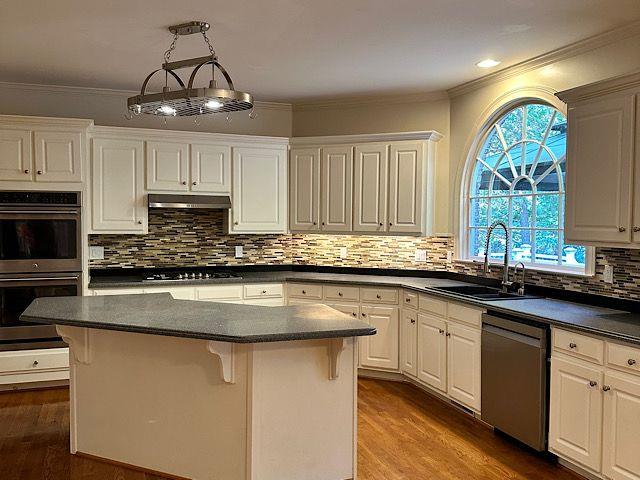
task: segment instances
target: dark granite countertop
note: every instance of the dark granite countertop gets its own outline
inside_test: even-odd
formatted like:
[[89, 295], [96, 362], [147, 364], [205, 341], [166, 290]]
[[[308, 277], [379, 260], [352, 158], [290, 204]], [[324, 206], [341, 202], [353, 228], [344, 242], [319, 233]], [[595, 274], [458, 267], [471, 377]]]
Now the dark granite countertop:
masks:
[[375, 335], [376, 329], [324, 305], [309, 305], [278, 307], [255, 306], [173, 299], [169, 293], [130, 295], [36, 298], [21, 316], [21, 320], [38, 323], [45, 323], [150, 334], [193, 338], [240, 343], [252, 343]]
[[183, 281], [144, 282], [133, 277], [121, 276], [99, 277], [91, 280], [90, 288], [154, 287], [159, 286], [186, 286], [237, 283], [292, 282], [340, 283], [365, 286], [384, 286], [405, 288], [480, 307], [492, 312], [501, 313], [525, 320], [540, 322], [638, 344], [640, 344], [640, 314], [614, 309], [548, 298], [484, 301], [439, 290], [436, 287], [469, 284], [464, 282], [442, 278], [374, 275], [294, 271], [280, 271], [266, 270], [242, 272], [242, 278]]

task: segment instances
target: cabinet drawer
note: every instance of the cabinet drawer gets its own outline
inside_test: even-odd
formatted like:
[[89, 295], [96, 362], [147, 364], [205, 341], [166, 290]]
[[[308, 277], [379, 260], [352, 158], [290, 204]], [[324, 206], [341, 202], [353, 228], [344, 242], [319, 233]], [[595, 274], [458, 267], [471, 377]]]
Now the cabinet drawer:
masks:
[[437, 299], [433, 297], [421, 294], [419, 297], [419, 310], [430, 313], [444, 317], [446, 314], [447, 306], [447, 302]]
[[324, 288], [324, 297], [326, 300], [351, 301], [355, 302], [359, 301], [360, 293], [358, 287], [353, 287], [334, 285], [325, 285]]
[[67, 348], [53, 348], [55, 349], [14, 351], [6, 352], [0, 352], [0, 375], [8, 373], [36, 371], [54, 369], [63, 369], [69, 367], [69, 353]]
[[577, 357], [592, 361], [602, 365], [604, 358], [604, 341], [602, 340], [573, 332], [554, 328], [553, 331], [553, 347], [554, 349], [568, 354]]
[[326, 304], [333, 308], [354, 318], [359, 318], [359, 305], [355, 304], [356, 305], [344, 304]]
[[233, 301], [237, 300], [241, 302], [242, 298], [243, 289], [242, 285], [226, 285], [222, 286], [200, 287], [196, 288], [196, 300], [205, 301]]
[[402, 303], [404, 307], [412, 308], [417, 309], [418, 307], [418, 294], [408, 291], [403, 291], [403, 299]]
[[629, 346], [612, 343], [607, 342], [607, 365], [623, 369], [629, 372], [636, 373], [640, 373], [640, 349]]
[[363, 303], [375, 303], [394, 304], [398, 304], [399, 297], [398, 289], [388, 288], [362, 288], [360, 292], [361, 294], [361, 298]]
[[448, 318], [452, 320], [460, 322], [479, 327], [482, 325], [482, 316], [483, 310], [476, 309], [455, 303], [448, 303], [447, 309], [448, 311]]
[[318, 284], [288, 284], [288, 296], [292, 298], [302, 298], [320, 300], [322, 299], [322, 285]]
[[279, 298], [283, 297], [283, 288], [282, 284], [250, 284], [244, 286], [244, 299], [273, 298]]

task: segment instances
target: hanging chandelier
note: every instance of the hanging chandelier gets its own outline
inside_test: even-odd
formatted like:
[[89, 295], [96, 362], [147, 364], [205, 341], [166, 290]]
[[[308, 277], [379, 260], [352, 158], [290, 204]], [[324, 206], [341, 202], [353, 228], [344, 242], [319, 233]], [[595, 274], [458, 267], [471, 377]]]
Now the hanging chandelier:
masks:
[[[190, 116], [219, 113], [228, 113], [253, 109], [253, 97], [248, 93], [235, 90], [231, 77], [218, 61], [216, 53], [206, 33], [211, 28], [207, 22], [195, 21], [184, 24], [170, 26], [169, 30], [173, 35], [173, 39], [169, 47], [165, 52], [162, 67], [150, 73], [143, 82], [140, 94], [129, 98], [127, 104], [129, 110], [133, 115], [148, 114], [166, 117], [177, 116]], [[200, 57], [170, 62], [171, 56], [175, 49], [178, 37], [201, 33], [210, 55]], [[164, 70], [165, 82], [162, 92], [154, 93], [147, 93], [147, 86], [151, 78], [157, 73]], [[207, 87], [194, 87], [194, 80], [199, 70], [207, 65], [211, 65], [211, 78]], [[175, 71], [180, 69], [194, 67], [186, 84]], [[227, 88], [219, 88], [216, 81], [216, 70], [220, 73], [227, 84]], [[175, 80], [179, 88], [172, 90], [169, 86], [169, 80]], [[253, 111], [250, 117], [254, 118]]]

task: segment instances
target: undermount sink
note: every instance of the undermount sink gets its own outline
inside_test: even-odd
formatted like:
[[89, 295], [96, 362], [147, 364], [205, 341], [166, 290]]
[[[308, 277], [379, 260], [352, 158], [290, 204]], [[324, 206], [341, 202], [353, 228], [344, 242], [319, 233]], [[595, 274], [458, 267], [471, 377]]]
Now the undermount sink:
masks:
[[478, 285], [460, 285], [454, 286], [433, 287], [436, 289], [484, 301], [507, 300], [526, 299], [541, 298], [537, 296], [525, 295], [519, 295], [516, 293], [504, 292], [500, 289], [496, 288]]

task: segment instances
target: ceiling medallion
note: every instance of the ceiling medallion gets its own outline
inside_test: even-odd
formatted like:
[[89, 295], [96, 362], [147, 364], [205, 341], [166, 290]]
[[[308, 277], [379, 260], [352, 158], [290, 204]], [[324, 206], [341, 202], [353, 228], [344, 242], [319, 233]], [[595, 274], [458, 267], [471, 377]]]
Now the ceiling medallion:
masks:
[[[165, 52], [162, 67], [150, 73], [143, 82], [140, 94], [129, 98], [127, 102], [128, 109], [133, 115], [150, 114], [164, 117], [187, 116], [192, 116], [219, 113], [228, 113], [245, 110], [253, 110], [253, 96], [248, 93], [235, 90], [231, 77], [218, 61], [216, 53], [206, 34], [210, 27], [209, 23], [198, 21], [194, 21], [183, 24], [170, 26], [169, 30], [173, 35], [173, 39], [169, 47]], [[201, 33], [210, 55], [200, 57], [170, 62], [170, 60], [179, 36], [196, 34]], [[165, 85], [160, 93], [146, 93], [148, 83], [153, 76], [160, 71], [164, 71], [165, 77]], [[211, 79], [207, 87], [194, 87], [193, 83], [199, 70], [206, 65], [211, 65]], [[175, 71], [183, 68], [194, 67], [186, 85]], [[226, 82], [228, 88], [218, 88], [216, 81], [216, 70], [220, 73]], [[174, 90], [169, 87], [170, 76], [178, 84], [179, 88]], [[254, 119], [256, 114], [252, 111], [249, 116]]]

